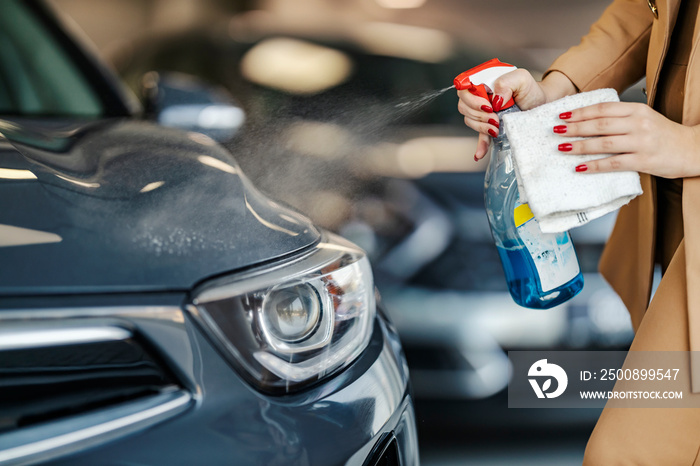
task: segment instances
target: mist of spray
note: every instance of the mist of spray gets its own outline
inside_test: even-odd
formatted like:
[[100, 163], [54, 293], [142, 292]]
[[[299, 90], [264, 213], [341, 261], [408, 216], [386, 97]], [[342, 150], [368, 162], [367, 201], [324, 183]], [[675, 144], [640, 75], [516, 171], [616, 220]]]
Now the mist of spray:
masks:
[[[285, 102], [275, 102], [274, 112], [269, 108], [263, 118], [254, 121], [230, 147], [244, 170], [259, 188], [276, 199], [285, 201], [308, 215], [323, 226], [331, 227], [315, 214], [310, 204], [321, 202], [335, 195], [351, 203], [366, 195], [369, 181], [365, 178], [355, 176], [354, 170], [374, 145], [387, 141], [397, 141], [397, 129], [402, 122], [415, 115], [454, 86], [404, 97], [382, 101], [371, 95], [354, 95], [342, 97], [337, 95], [317, 96], [301, 104], [293, 99]], [[292, 129], [308, 122], [335, 128], [345, 135], [343, 143], [320, 139], [306, 141], [306, 146], [315, 146], [317, 154], [313, 155], [298, 152], [289, 136]]]
[[397, 111], [396, 116], [400, 118], [406, 115], [409, 115], [417, 111], [437, 98], [449, 90], [456, 87], [454, 85], [435, 91], [427, 92], [417, 97], [402, 100], [401, 102], [395, 104], [394, 107]]

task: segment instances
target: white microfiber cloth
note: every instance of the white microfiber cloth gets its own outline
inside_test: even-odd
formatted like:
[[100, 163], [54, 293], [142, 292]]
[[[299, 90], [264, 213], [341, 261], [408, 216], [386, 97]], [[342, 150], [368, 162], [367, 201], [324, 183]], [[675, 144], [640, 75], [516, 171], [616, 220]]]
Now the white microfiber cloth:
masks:
[[564, 137], [553, 132], [553, 127], [565, 123], [558, 118], [561, 113], [603, 102], [618, 102], [619, 98], [615, 89], [602, 89], [572, 95], [527, 111], [503, 114], [504, 129], [510, 142], [522, 202], [527, 202], [542, 231], [546, 233], [562, 232], [581, 225], [618, 209], [642, 193], [639, 175], [635, 172], [618, 172], [587, 174], [575, 172], [575, 167], [585, 162], [609, 156], [609, 154], [602, 154], [579, 156], [558, 151], [558, 144], [584, 139], [580, 138]]

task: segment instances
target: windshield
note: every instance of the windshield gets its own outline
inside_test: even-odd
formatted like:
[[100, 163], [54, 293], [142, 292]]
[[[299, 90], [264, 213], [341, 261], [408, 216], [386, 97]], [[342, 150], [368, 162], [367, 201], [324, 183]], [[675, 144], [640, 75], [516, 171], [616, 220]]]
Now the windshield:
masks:
[[42, 19], [36, 16], [31, 7], [17, 0], [2, 0], [0, 4], [0, 116], [10, 115], [17, 116], [59, 116], [94, 117], [106, 114], [101, 98], [76, 61], [62, 45], [64, 41], [58, 40]]

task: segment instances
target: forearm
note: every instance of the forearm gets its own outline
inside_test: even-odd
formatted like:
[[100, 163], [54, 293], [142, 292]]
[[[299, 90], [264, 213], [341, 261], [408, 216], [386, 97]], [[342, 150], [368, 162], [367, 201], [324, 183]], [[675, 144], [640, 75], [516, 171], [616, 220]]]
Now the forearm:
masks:
[[571, 48], [554, 61], [545, 75], [547, 77], [557, 71], [569, 78], [576, 86], [579, 91], [587, 91], [603, 88], [614, 88], [620, 93], [645, 75], [651, 30], [654, 19], [645, 0], [615, 0], [592, 27], [589, 33], [583, 37], [580, 44]]

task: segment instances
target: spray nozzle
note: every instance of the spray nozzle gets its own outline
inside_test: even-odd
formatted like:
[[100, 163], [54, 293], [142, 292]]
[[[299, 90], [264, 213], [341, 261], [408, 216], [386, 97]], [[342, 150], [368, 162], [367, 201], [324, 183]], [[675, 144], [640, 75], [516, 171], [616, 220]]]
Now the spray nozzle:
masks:
[[[492, 100], [494, 83], [496, 79], [505, 74], [518, 68], [494, 58], [460, 74], [454, 80], [454, 85], [457, 90], [468, 90], [473, 94], [485, 98], [491, 102]], [[512, 97], [508, 102], [501, 106], [501, 110], [511, 107], [514, 103]]]

